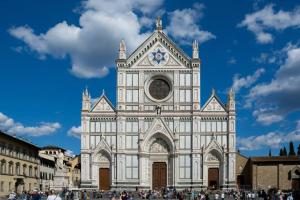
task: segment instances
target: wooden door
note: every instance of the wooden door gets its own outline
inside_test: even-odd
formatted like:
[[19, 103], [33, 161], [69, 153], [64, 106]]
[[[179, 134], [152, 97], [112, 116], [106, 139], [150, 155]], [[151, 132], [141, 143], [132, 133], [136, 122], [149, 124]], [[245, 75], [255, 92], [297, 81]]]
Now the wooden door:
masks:
[[110, 188], [109, 168], [100, 168], [99, 171], [99, 189], [102, 190], [109, 190]]
[[167, 185], [167, 167], [166, 163], [162, 162], [154, 162], [152, 166], [152, 189], [155, 189], [160, 190], [162, 187], [166, 187]]
[[211, 189], [218, 189], [219, 187], [219, 169], [217, 168], [209, 168], [208, 171], [208, 187]]

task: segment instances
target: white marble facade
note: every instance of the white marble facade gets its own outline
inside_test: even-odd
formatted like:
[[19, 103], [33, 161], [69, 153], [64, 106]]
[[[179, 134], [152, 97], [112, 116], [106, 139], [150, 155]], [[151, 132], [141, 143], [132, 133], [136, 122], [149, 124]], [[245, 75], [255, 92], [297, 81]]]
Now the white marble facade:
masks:
[[235, 154], [236, 132], [235, 103], [233, 90], [229, 91], [226, 105], [221, 102], [214, 90], [205, 104], [201, 106], [200, 100], [201, 88], [200, 81], [201, 61], [198, 55], [198, 42], [193, 42], [193, 54], [191, 58], [179, 48], [163, 33], [160, 18], [156, 24], [156, 30], [130, 56], [126, 55], [125, 41], [120, 42], [119, 57], [116, 61], [117, 69], [117, 99], [115, 108], [103, 93], [93, 105], [89, 93], [86, 89], [83, 94], [81, 121], [82, 128], [81, 141], [81, 188], [100, 188], [99, 168], [109, 168], [110, 189], [134, 189], [138, 186], [139, 188], [152, 189], [153, 185], [153, 163], [158, 162], [166, 163], [166, 186], [174, 186], [178, 189], [189, 188], [204, 188], [211, 186], [209, 182], [210, 178], [209, 172], [211, 168], [218, 169], [218, 186], [222, 188], [235, 188]]

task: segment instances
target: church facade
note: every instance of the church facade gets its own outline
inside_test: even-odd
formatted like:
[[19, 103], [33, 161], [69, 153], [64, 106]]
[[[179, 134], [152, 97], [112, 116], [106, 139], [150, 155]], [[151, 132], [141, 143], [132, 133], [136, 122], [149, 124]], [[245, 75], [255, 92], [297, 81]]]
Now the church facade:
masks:
[[114, 189], [120, 189], [135, 190], [137, 186], [142, 189], [159, 189], [163, 187], [173, 186], [180, 190], [191, 187], [195, 189], [208, 188], [235, 188], [236, 144], [236, 127], [234, 91], [230, 90], [228, 94], [227, 104], [223, 104], [213, 90], [209, 99], [201, 107], [201, 80], [201, 62], [199, 55], [197, 42], [193, 42], [193, 52], [191, 58], [180, 49], [162, 30], [162, 21], [158, 18], [156, 22], [156, 29], [131, 55], [127, 55], [124, 41], [120, 42], [119, 56], [116, 61], [117, 73], [117, 98], [115, 108], [104, 93], [92, 104], [90, 94], [86, 89], [83, 93], [81, 119], [82, 132], [81, 137], [81, 187], [105, 190]]

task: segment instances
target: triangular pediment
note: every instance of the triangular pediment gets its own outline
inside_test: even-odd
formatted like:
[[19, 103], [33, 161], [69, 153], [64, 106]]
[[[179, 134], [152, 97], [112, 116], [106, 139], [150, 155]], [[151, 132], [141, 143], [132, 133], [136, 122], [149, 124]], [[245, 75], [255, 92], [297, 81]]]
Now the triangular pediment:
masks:
[[222, 159], [222, 155], [224, 150], [223, 149], [223, 148], [217, 141], [214, 135], [213, 134], [210, 142], [204, 150], [205, 152], [205, 157], [206, 157], [210, 154], [217, 155], [219, 159]]
[[[158, 42], [158, 43], [149, 49], [148, 52], [143, 55], [137, 63], [137, 64], [132, 66], [132, 68], [163, 68], [187, 68], [182, 64], [181, 64], [179, 60], [174, 57], [163, 45]], [[161, 58], [155, 58], [158, 57], [156, 54], [160, 54]]]
[[93, 151], [93, 155], [97, 155], [100, 151], [103, 151], [107, 152], [108, 155], [111, 155], [112, 154], [111, 149], [107, 143], [104, 137], [102, 136], [101, 135], [101, 139], [100, 141], [96, 146]]
[[103, 94], [102, 94], [100, 98], [97, 100], [96, 101], [93, 106], [91, 110], [93, 112], [114, 112], [115, 110], [112, 104], [107, 97]]
[[127, 59], [127, 67], [133, 68], [142, 67], [177, 67], [190, 68], [190, 57], [185, 54], [180, 48], [176, 46], [174, 42], [169, 38], [161, 31], [155, 31], [152, 35], [145, 40]]
[[174, 149], [174, 140], [176, 139], [175, 136], [166, 124], [163, 119], [159, 118], [155, 118], [152, 123], [149, 129], [144, 133], [140, 139], [142, 142], [142, 146], [140, 147], [144, 150], [149, 148], [149, 146], [155, 138], [157, 138], [156, 136], [162, 137], [164, 141], [168, 143], [169, 147], [169, 148]]
[[202, 109], [202, 111], [207, 112], [226, 112], [225, 106], [224, 106], [220, 100], [216, 95], [216, 94], [213, 93], [209, 99], [205, 104]]

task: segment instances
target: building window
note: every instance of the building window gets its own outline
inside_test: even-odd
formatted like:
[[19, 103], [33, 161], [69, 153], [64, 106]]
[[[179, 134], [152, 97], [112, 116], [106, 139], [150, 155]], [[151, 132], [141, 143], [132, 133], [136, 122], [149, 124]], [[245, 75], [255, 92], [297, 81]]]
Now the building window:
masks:
[[9, 182], [9, 191], [12, 191], [12, 182]]
[[179, 137], [180, 141], [179, 139], [180, 145], [180, 149], [190, 149], [191, 147], [191, 136], [189, 135], [185, 135], [187, 136], [181, 136]]
[[179, 96], [180, 94], [179, 101], [180, 102], [191, 102], [191, 90], [179, 90]]
[[126, 86], [138, 86], [138, 79], [139, 81], [138, 77], [138, 74], [126, 74]]
[[0, 172], [1, 174], [5, 174], [6, 172], [6, 161], [4, 160], [1, 161]]
[[200, 131], [203, 132], [227, 132], [227, 122], [225, 121], [202, 121], [200, 124]]
[[9, 150], [8, 148], [9, 152], [8, 155], [12, 157], [13, 155], [13, 147], [11, 146], [9, 146]]
[[191, 74], [187, 74], [184, 73], [180, 74], [180, 78], [179, 83], [180, 81], [180, 86], [190, 86], [191, 84]]
[[190, 173], [191, 173], [190, 169], [191, 165], [190, 156], [188, 155], [182, 155], [180, 156], [179, 157], [179, 163], [180, 177], [181, 179], [185, 179], [190, 178]]
[[9, 162], [9, 174], [12, 175], [13, 175], [13, 162]]
[[1, 143], [0, 144], [0, 153], [4, 155], [5, 153], [5, 144]]
[[137, 179], [138, 177], [138, 159], [137, 155], [127, 155], [126, 158], [126, 178], [129, 179]]
[[25, 165], [23, 165], [23, 175], [26, 176], [27, 176], [27, 166]]
[[4, 181], [1, 181], [0, 184], [0, 192], [4, 192]]
[[137, 103], [138, 101], [138, 97], [139, 97], [138, 93], [138, 89], [130, 90], [132, 89], [127, 89], [126, 92], [126, 102], [128, 102]]
[[182, 133], [190, 133], [191, 131], [191, 121], [180, 121], [179, 124], [179, 132]]
[[16, 150], [16, 157], [19, 158], [20, 158], [20, 149], [18, 147]]
[[126, 133], [138, 133], [138, 122], [136, 121], [127, 121], [126, 124]]
[[20, 163], [16, 163], [16, 167], [15, 171], [17, 175], [20, 175]]
[[138, 136], [127, 135], [126, 138], [126, 149], [137, 149], [138, 147]]
[[103, 121], [98, 121], [96, 122], [91, 122], [90, 125], [90, 132], [100, 132], [104, 133], [109, 132], [116, 132], [116, 123], [113, 121], [105, 121], [107, 122]]

